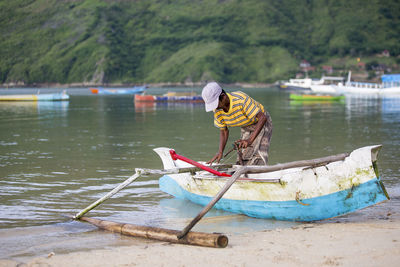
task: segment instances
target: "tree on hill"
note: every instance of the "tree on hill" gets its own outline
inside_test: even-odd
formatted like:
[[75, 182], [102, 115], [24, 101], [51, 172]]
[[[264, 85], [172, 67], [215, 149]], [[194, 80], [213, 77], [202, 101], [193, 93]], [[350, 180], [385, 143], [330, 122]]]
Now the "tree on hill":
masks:
[[395, 0], [351, 0], [324, 1], [296, 0], [276, 1], [272, 0], [226, 1], [205, 0], [201, 1], [121, 1], [95, 0], [73, 1], [41, 0], [34, 1], [14, 0], [0, 2], [0, 48], [0, 83], [23, 81], [27, 84], [51, 82], [66, 83], [134, 83], [202, 81], [214, 79], [225, 83], [240, 82], [270, 82], [291, 77], [298, 71], [300, 61], [306, 59], [314, 66], [325, 65], [332, 59], [342, 57], [363, 57], [372, 56], [386, 49], [394, 59], [400, 54], [400, 2]]

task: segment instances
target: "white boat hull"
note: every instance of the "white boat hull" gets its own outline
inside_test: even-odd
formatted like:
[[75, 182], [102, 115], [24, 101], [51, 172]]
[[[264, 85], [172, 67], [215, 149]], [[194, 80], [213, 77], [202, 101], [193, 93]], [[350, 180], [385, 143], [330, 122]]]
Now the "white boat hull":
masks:
[[[341, 215], [387, 200], [388, 196], [377, 172], [376, 166], [377, 156], [380, 146], [370, 146], [355, 150], [344, 160], [330, 163], [324, 166], [312, 168], [294, 168], [259, 174], [248, 174], [248, 179], [237, 180], [215, 207], [229, 211], [248, 215], [253, 217], [297, 221], [312, 221], [325, 219]], [[217, 177], [204, 172], [198, 172], [194, 174], [188, 173], [166, 175], [160, 178], [160, 190], [179, 198], [184, 198], [201, 205], [206, 205], [220, 190], [226, 182], [226, 178]], [[179, 160], [173, 161], [168, 153], [169, 149], [163, 148], [154, 149], [160, 156], [166, 169], [192, 166]]]
[[337, 93], [335, 89], [332, 85], [311, 85], [311, 90], [316, 93], [322, 93], [335, 94]]
[[336, 91], [338, 94], [351, 95], [362, 95], [379, 97], [392, 96], [399, 96], [400, 94], [400, 87], [394, 88], [384, 88], [380, 89], [372, 88], [362, 88], [346, 86], [341, 87], [337, 86], [339, 87], [335, 87]]

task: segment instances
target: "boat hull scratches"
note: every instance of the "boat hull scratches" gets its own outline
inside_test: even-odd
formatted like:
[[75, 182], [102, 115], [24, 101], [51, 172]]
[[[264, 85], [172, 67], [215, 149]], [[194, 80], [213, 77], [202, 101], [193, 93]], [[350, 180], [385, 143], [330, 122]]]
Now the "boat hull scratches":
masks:
[[[306, 222], [323, 220], [343, 215], [388, 200], [385, 190], [379, 178], [374, 178], [366, 182], [356, 185], [348, 189], [321, 196], [301, 200], [297, 199], [286, 201], [266, 201], [244, 200], [235, 200], [223, 198], [216, 203], [215, 208], [225, 210], [231, 212], [244, 214], [251, 217], [289, 221], [293, 221]], [[212, 197], [192, 193], [182, 188], [172, 177], [166, 175], [160, 178], [159, 183], [161, 190], [177, 198], [183, 199], [187, 199], [199, 205], [207, 205], [212, 199]]]

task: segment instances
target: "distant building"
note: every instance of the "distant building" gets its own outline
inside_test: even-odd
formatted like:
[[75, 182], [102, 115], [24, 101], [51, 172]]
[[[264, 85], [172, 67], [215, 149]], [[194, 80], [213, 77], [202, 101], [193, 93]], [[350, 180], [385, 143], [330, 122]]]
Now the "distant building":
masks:
[[363, 69], [365, 69], [366, 65], [365, 63], [360, 61], [360, 62], [357, 63], [358, 68]]
[[326, 65], [322, 66], [323, 71], [327, 74], [332, 74], [333, 72], [333, 67], [331, 66]]
[[382, 53], [382, 56], [386, 57], [390, 57], [390, 52], [389, 51], [385, 49]]
[[315, 67], [311, 66], [311, 65], [307, 60], [303, 60], [299, 63], [301, 64], [299, 65], [302, 71], [307, 73], [309, 71], [314, 71], [315, 69]]
[[384, 72], [387, 68], [387, 65], [385, 64], [379, 64], [372, 67], [372, 69], [376, 71]]
[[310, 67], [312, 65], [306, 60], [302, 60], [300, 64], [300, 68], [305, 69]]

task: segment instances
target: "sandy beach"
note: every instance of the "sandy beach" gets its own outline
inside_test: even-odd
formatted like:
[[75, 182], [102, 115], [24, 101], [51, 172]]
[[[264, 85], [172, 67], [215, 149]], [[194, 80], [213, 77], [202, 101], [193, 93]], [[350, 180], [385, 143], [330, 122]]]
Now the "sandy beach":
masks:
[[45, 257], [33, 258], [24, 263], [7, 260], [0, 260], [0, 266], [399, 266], [400, 258], [400, 221], [389, 214], [387, 218], [378, 221], [361, 223], [320, 223], [304, 224], [291, 228], [261, 231], [244, 234], [229, 235], [229, 245], [225, 248], [210, 248], [166, 243], [138, 238], [136, 243], [130, 246], [63, 254], [56, 254], [51, 252]]

